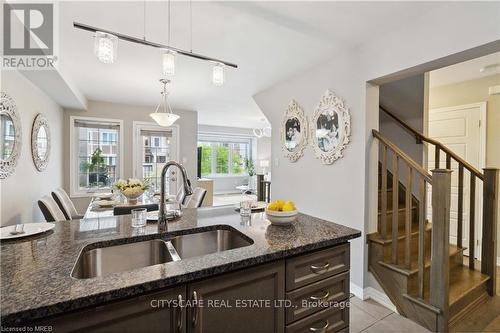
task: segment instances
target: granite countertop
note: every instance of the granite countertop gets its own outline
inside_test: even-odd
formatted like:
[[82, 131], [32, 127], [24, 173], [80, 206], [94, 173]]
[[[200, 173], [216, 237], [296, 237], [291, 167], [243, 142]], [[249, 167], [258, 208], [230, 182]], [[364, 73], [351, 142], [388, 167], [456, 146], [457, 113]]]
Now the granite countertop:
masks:
[[[182, 218], [169, 224], [169, 232], [159, 233], [157, 223], [149, 223], [143, 229], [131, 228], [130, 215], [95, 219], [58, 222], [53, 230], [41, 235], [29, 237], [16, 241], [2, 241], [0, 255], [1, 299], [1, 324], [21, 322], [58, 314], [144, 293], [214, 275], [295, 255], [348, 241], [361, 235], [360, 231], [303, 214], [289, 227], [272, 226], [265, 218], [265, 213], [253, 213], [251, 219], [244, 220], [232, 207], [218, 208], [184, 209]], [[82, 248], [90, 244], [109, 245], [158, 238], [167, 239], [171, 236], [222, 227], [237, 229], [254, 241], [252, 245], [235, 249], [114, 274], [90, 279], [74, 279], [70, 274]]]

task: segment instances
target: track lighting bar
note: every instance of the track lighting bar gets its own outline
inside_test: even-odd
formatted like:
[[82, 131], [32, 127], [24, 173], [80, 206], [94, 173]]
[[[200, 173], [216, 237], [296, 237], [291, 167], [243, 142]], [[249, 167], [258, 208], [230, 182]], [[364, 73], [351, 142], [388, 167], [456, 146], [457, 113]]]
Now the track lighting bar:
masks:
[[75, 28], [80, 29], [87, 31], [94, 32], [100, 32], [110, 34], [115, 36], [119, 39], [130, 42], [134, 43], [153, 47], [157, 48], [170, 50], [183, 55], [194, 58], [211, 62], [218, 63], [234, 68], [239, 68], [236, 64], [209, 57], [203, 55], [161, 44], [130, 36], [108, 30], [98, 28], [88, 25], [76, 22], [72, 22]]

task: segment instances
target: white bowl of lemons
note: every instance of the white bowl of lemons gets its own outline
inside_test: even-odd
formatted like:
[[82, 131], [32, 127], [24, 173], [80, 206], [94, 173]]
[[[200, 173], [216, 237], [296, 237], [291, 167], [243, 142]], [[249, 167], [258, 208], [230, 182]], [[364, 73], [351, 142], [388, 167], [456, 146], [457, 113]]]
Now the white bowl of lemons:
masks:
[[291, 224], [296, 218], [298, 214], [298, 210], [296, 209], [295, 204], [291, 201], [286, 201], [278, 200], [270, 203], [266, 208], [266, 216], [269, 221], [274, 225], [278, 225], [282, 226]]

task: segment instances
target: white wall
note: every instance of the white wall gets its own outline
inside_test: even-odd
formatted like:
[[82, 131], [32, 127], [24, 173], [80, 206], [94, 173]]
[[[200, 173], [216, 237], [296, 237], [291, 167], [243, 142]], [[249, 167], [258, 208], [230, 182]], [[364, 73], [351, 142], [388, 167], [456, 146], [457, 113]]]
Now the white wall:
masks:
[[[22, 146], [20, 158], [14, 173], [6, 179], [0, 181], [1, 193], [1, 203], [0, 226], [8, 225], [16, 223], [25, 223], [45, 220], [38, 207], [37, 200], [63, 184], [62, 167], [62, 146], [63, 110], [49, 97], [17, 71], [6, 71], [2, 70], [1, 89], [14, 99], [21, 120], [22, 132]], [[31, 152], [31, 130], [34, 118], [38, 113], [42, 113], [47, 119], [50, 127], [51, 141], [50, 159], [46, 169], [41, 172], [37, 171], [33, 162]]]
[[[425, 91], [426, 87], [425, 82], [425, 74], [421, 74], [381, 85], [379, 89], [379, 95], [380, 104], [385, 107], [421, 133], [424, 131], [424, 100], [427, 95]], [[381, 111], [379, 124], [381, 133], [393, 142], [397, 143], [406, 153], [421, 165], [423, 165], [423, 144], [416, 144], [415, 137], [406, 130], [395, 120]]]
[[[129, 178], [133, 176], [133, 159], [132, 155], [133, 143], [133, 121], [153, 122], [149, 115], [154, 110], [154, 106], [149, 107], [96, 101], [89, 101], [87, 111], [66, 109], [64, 113], [64, 156], [70, 156], [70, 141], [69, 131], [70, 117], [75, 116], [109, 118], [114, 119], [120, 119], [124, 121], [124, 174], [120, 177]], [[185, 166], [193, 186], [196, 186], [197, 164], [197, 111], [174, 110], [176, 114], [180, 115], [180, 119], [176, 123], [179, 127], [179, 160]], [[64, 161], [64, 183], [65, 189], [69, 192], [70, 176], [69, 172], [70, 168], [70, 162], [68, 157]], [[88, 205], [90, 198], [74, 198], [73, 200], [79, 211], [83, 212]]]
[[280, 121], [287, 105], [292, 98], [298, 101], [309, 117], [325, 89], [330, 88], [344, 98], [351, 111], [352, 131], [351, 141], [342, 158], [330, 166], [325, 166], [313, 157], [311, 148], [306, 149], [305, 154], [298, 162], [292, 163], [283, 158], [278, 135], [272, 137], [273, 171], [272, 197], [295, 200], [301, 211], [362, 230], [362, 237], [352, 242], [351, 263], [351, 282], [362, 288], [372, 286], [377, 287], [376, 283], [367, 271], [367, 261], [365, 241], [366, 233], [373, 230], [376, 225], [377, 149], [370, 131], [378, 126], [378, 88], [366, 82], [413, 67], [421, 66], [398, 76], [402, 78], [427, 71], [443, 62], [427, 63], [443, 57], [498, 40], [500, 36], [498, 28], [499, 14], [499, 3], [478, 3], [439, 3], [434, 10], [401, 27], [397, 27], [382, 36], [374, 36], [369, 43], [355, 49], [345, 50], [333, 56], [331, 61], [321, 64], [255, 95], [255, 100], [271, 123], [275, 132], [279, 132]]

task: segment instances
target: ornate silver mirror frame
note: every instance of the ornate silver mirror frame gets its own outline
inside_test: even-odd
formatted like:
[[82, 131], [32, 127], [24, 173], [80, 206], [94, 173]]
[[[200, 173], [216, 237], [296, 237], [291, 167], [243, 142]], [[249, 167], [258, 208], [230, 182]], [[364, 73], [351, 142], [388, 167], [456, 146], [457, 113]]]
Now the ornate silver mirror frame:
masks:
[[294, 99], [289, 104], [282, 119], [280, 136], [282, 147], [284, 154], [290, 161], [295, 162], [303, 155], [305, 147], [307, 146], [308, 134], [309, 132], [307, 119], [303, 110]]
[[51, 147], [51, 140], [50, 131], [47, 119], [40, 113], [35, 117], [33, 124], [31, 136], [31, 144], [32, 156], [34, 164], [38, 171], [43, 171], [47, 166], [49, 160]]
[[1, 92], [0, 99], [0, 124], [1, 128], [0, 135], [0, 144], [2, 145], [0, 148], [0, 179], [5, 179], [13, 173], [18, 162], [21, 151], [22, 141], [22, 133], [21, 124], [16, 105], [14, 101], [10, 96], [3, 92]]
[[350, 130], [350, 115], [349, 110], [344, 101], [331, 90], [327, 90], [322, 97], [314, 112], [311, 122], [311, 144], [314, 150], [315, 156], [325, 164], [331, 164], [336, 160], [343, 157], [342, 151], [349, 142]]

